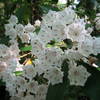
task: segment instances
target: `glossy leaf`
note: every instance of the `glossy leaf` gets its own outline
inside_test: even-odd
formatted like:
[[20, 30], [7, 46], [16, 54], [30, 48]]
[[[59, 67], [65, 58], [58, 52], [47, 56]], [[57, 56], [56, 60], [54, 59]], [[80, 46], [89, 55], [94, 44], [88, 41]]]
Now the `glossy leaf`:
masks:
[[26, 46], [19, 49], [22, 51], [31, 51], [32, 50], [32, 46], [30, 45], [28, 46]]

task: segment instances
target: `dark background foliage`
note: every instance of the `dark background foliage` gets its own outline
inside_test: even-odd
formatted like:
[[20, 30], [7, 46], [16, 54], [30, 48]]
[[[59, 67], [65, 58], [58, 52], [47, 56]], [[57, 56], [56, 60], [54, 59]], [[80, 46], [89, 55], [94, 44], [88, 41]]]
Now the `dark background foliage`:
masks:
[[[73, 0], [70, 2], [70, 0], [68, 0], [68, 4], [66, 4], [66, 5], [61, 7], [57, 6], [57, 4], [58, 0], [0, 0], [0, 44], [2, 43], [8, 45], [9, 45], [9, 37], [6, 37], [4, 34], [4, 24], [6, 23], [12, 13], [18, 17], [20, 23], [25, 24], [26, 24], [29, 22], [31, 22], [31, 24], [34, 24], [34, 22], [37, 18], [38, 19], [42, 20], [42, 15], [47, 13], [50, 9], [57, 11], [61, 10], [65, 7], [71, 4], [73, 4]], [[98, 69], [94, 68], [91, 66], [82, 62], [80, 63], [83, 64], [92, 75], [88, 80], [85, 85], [84, 87], [80, 87], [72, 86], [69, 85], [69, 81], [67, 78], [67, 74], [66, 74], [68, 70], [67, 67], [68, 65], [66, 61], [65, 61], [62, 66], [62, 70], [64, 71], [64, 81], [62, 84], [54, 85], [55, 86], [50, 85], [48, 91], [46, 100], [100, 100], [100, 72]], [[84, 17], [86, 15], [88, 16], [90, 21], [91, 21], [92, 25], [96, 25], [95, 24], [93, 21], [96, 16], [96, 12], [100, 12], [100, 0], [80, 0], [80, 3], [78, 4], [76, 9], [75, 9], [77, 13], [80, 17]], [[9, 96], [9, 94], [5, 89], [5, 85], [1, 80], [0, 82], [0, 98], [2, 98], [2, 100], [8, 100]], [[92, 35], [96, 36], [100, 36], [100, 32], [96, 30], [95, 31], [95, 26]], [[24, 51], [28, 51], [32, 48], [29, 46], [27, 48], [25, 47], [20, 50]], [[100, 58], [100, 54], [97, 56], [99, 60]], [[98, 62], [97, 63], [100, 67], [100, 65]], [[87, 27], [89, 26], [91, 25], [87, 25]]]

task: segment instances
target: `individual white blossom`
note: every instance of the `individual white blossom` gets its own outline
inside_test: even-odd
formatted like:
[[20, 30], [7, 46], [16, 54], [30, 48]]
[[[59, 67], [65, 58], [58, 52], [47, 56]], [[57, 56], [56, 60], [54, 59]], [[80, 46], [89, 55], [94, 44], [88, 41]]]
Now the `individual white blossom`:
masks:
[[45, 51], [44, 43], [37, 37], [33, 37], [35, 38], [31, 39], [32, 50], [32, 54], [38, 56], [36, 57], [40, 56], [39, 57], [43, 55], [44, 53], [44, 49]]
[[[56, 22], [56, 20], [57, 20], [58, 20], [59, 17], [58, 12], [50, 10], [49, 10], [48, 14], [47, 14], [42, 17], [41, 28], [44, 28], [44, 24], [46, 26], [50, 26], [54, 23]], [[55, 19], [56, 19], [55, 21], [54, 18]]]
[[56, 67], [51, 67], [53, 68], [50, 68], [45, 72], [44, 77], [45, 78], [49, 80], [52, 85], [58, 84], [63, 82], [63, 73], [60, 69]]
[[0, 72], [6, 71], [7, 67], [7, 63], [5, 62], [0, 61]]
[[31, 80], [32, 80], [32, 77], [33, 79], [36, 75], [36, 71], [34, 67], [35, 66], [29, 65], [25, 66], [23, 68], [23, 73], [25, 77]]
[[46, 94], [48, 89], [48, 85], [44, 84], [42, 84], [38, 86], [38, 89], [37, 94]]
[[18, 90], [15, 96], [21, 98], [25, 97], [24, 96], [24, 91], [20, 90]]
[[95, 26], [97, 30], [100, 30], [100, 21], [99, 19], [96, 23], [96, 26]]
[[24, 26], [22, 24], [17, 24], [15, 27], [16, 32], [17, 31], [19, 38], [21, 34], [22, 36], [24, 33]]
[[14, 25], [16, 25], [18, 23], [18, 19], [15, 15], [11, 15], [10, 19], [8, 20], [9, 22], [10, 23]]
[[35, 96], [35, 100], [46, 100], [47, 91], [48, 89], [48, 85], [42, 84], [43, 85], [39, 85], [38, 88], [37, 94]]
[[50, 48], [45, 49], [45, 52], [43, 56], [41, 57], [40, 58], [42, 65], [46, 66], [50, 66], [61, 67], [62, 61], [63, 63], [63, 57], [62, 59], [63, 53], [63, 52], [60, 48], [54, 47]]
[[4, 57], [9, 55], [7, 51], [10, 49], [5, 45], [4, 44], [0, 44], [0, 57]]
[[14, 57], [18, 57], [19, 55], [20, 50], [18, 46], [18, 43], [14, 42], [9, 48], [9, 49], [8, 53], [12, 56]]
[[58, 41], [58, 42], [63, 40], [67, 38], [66, 34], [65, 33], [65, 29], [64, 31], [65, 27], [63, 24], [62, 24], [58, 22], [57, 22], [53, 25], [52, 26], [52, 33], [51, 33], [53, 37], [54, 40]]
[[28, 83], [27, 83], [26, 87], [29, 93], [30, 92], [36, 94], [38, 90], [38, 82], [33, 80], [31, 81]]
[[[87, 79], [91, 74], [88, 72], [87, 71], [85, 67], [81, 65], [77, 66], [74, 64], [74, 66], [72, 65], [69, 69], [68, 74], [68, 78], [70, 81], [70, 85], [83, 86], [84, 86], [87, 80]], [[70, 65], [69, 64], [69, 66], [70, 66]]]
[[30, 43], [30, 35], [26, 33], [25, 33], [21, 35], [20, 36], [21, 41], [22, 39], [22, 43]]
[[2, 79], [5, 83], [6, 82], [7, 89], [8, 88], [13, 87], [15, 84], [16, 77], [15, 74], [10, 73], [6, 71], [7, 72], [2, 73]]
[[65, 60], [67, 58], [69, 60], [76, 60], [74, 61], [78, 60], [81, 60], [83, 56], [82, 57], [82, 53], [81, 55], [77, 50], [70, 49], [65, 51], [65, 56], [64, 54]]
[[84, 40], [80, 40], [79, 45], [78, 43], [78, 48], [79, 54], [80, 52], [83, 56], [87, 57], [91, 54], [93, 53], [93, 38], [90, 36], [86, 36]]
[[69, 64], [68, 67], [69, 69], [73, 67], [76, 67], [77, 65], [75, 61], [73, 60], [71, 60], [67, 63]]
[[37, 95], [36, 95], [34, 100], [46, 100], [46, 93], [45, 95], [41, 94]]
[[25, 26], [25, 32], [33, 32], [35, 29], [35, 27], [29, 23]]
[[6, 61], [8, 68], [7, 70], [10, 72], [14, 72], [15, 71], [17, 66], [19, 63], [19, 59], [17, 58], [11, 57], [10, 59], [9, 57], [7, 61]]
[[16, 39], [11, 39], [10, 41], [9, 39], [9, 43], [12, 45], [15, 45], [15, 43], [18, 47], [18, 43]]
[[45, 71], [52, 67], [52, 65], [51, 67], [48, 63], [48, 66], [45, 60], [45, 62], [38, 59], [37, 59], [33, 62], [35, 65], [36, 72], [39, 74], [37, 75], [39, 75], [43, 74]]
[[95, 20], [96, 25], [95, 26], [97, 30], [100, 30], [100, 13], [97, 13]]
[[39, 59], [35, 59], [35, 61], [33, 62], [35, 65], [36, 73], [37, 71], [38, 75], [40, 75], [44, 73], [48, 68], [50, 66], [44, 66]]
[[10, 39], [16, 39], [17, 35], [17, 31], [13, 28], [9, 29], [11, 30], [5, 32], [6, 35], [10, 37]]
[[41, 28], [39, 32], [38, 37], [41, 39], [39, 40], [43, 40], [42, 41], [45, 45], [53, 39], [53, 36], [49, 33], [51, 33], [51, 30], [49, 30], [46, 28]]
[[36, 27], [40, 27], [41, 23], [41, 21], [40, 20], [36, 20], [34, 26]]
[[13, 29], [13, 24], [9, 23], [10, 24], [5, 24], [4, 28], [5, 26], [5, 31], [7, 32], [11, 30], [9, 29]]
[[93, 47], [94, 53], [92, 53], [96, 55], [100, 53], [100, 37], [98, 37], [94, 39], [93, 42]]
[[18, 76], [16, 78], [16, 87], [18, 91], [21, 90], [21, 91], [25, 91], [26, 90], [26, 86], [27, 82], [24, 77]]
[[68, 25], [72, 23], [73, 23], [73, 22], [76, 18], [76, 14], [74, 10], [70, 7], [66, 7], [63, 11], [58, 12], [59, 14], [59, 18], [60, 22], [62, 22], [61, 18], [62, 20], [63, 18], [63, 24]]
[[[6, 90], [9, 91], [9, 94], [10, 96], [15, 96], [18, 93], [16, 92], [16, 86], [15, 86], [15, 83], [14, 83], [15, 81], [12, 81], [10, 80], [11, 82], [8, 81], [8, 82], [6, 82]], [[11, 82], [13, 82], [11, 83]]]
[[93, 28], [92, 27], [88, 27], [90, 28], [87, 28], [87, 31], [90, 35], [93, 31]]
[[81, 36], [85, 34], [86, 34], [85, 25], [85, 23], [83, 21], [79, 20], [77, 20], [77, 21], [69, 25], [67, 25], [69, 26], [65, 28], [65, 31], [68, 39], [71, 39], [73, 41], [77, 41], [78, 42]]

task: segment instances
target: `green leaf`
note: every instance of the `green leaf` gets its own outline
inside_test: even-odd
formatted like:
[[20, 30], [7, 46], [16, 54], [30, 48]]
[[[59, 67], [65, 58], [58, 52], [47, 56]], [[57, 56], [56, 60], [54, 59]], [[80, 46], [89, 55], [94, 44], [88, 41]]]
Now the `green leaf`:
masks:
[[21, 71], [18, 71], [14, 72], [16, 76], [22, 75], [23, 72]]
[[0, 40], [0, 44], [2, 44], [9, 45], [9, 40], [10, 40], [8, 36], [1, 36]]
[[86, 24], [85, 27], [86, 29], [93, 26], [91, 25], [93, 24]]
[[32, 46], [30, 45], [28, 46], [26, 46], [19, 49], [22, 51], [28, 51], [32, 50]]
[[[81, 0], [78, 6], [76, 7], [84, 9], [86, 11], [82, 14], [84, 14], [88, 16], [90, 20], [94, 20], [95, 19], [96, 11], [98, 4], [96, 0]], [[80, 10], [80, 9], [79, 8], [79, 10]]]
[[43, 13], [47, 14], [49, 11], [50, 10], [57, 11], [61, 10], [56, 7], [54, 7], [50, 5], [41, 5], [40, 7], [42, 11], [42, 13]]
[[49, 86], [46, 100], [63, 100], [65, 89], [66, 91], [66, 84], [58, 84], [53, 86], [51, 85]]
[[22, 5], [21, 4], [20, 8], [17, 8], [15, 12], [15, 13], [18, 18], [20, 23], [24, 23], [22, 22], [27, 23], [28, 23], [29, 20], [32, 12], [31, 11], [30, 6], [26, 3]]
[[100, 72], [100, 67], [98, 68], [97, 68]]
[[88, 65], [89, 64], [84, 64], [84, 65], [87, 69], [89, 73], [90, 71], [91, 75], [88, 79], [84, 87], [84, 90], [83, 90], [87, 95], [90, 99], [91, 100], [100, 100], [100, 71], [99, 71], [95, 68]]

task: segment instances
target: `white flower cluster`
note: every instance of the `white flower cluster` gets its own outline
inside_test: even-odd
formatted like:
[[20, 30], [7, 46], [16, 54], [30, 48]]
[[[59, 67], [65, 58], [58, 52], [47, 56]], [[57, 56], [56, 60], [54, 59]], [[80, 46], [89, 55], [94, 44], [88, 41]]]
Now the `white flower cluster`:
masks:
[[[70, 85], [75, 85], [84, 86], [84, 85], [87, 80], [87, 79], [91, 74], [87, 71], [85, 67], [81, 65], [77, 65], [76, 61], [81, 60], [86, 57], [87, 57], [91, 54], [97, 55], [100, 51], [100, 38], [93, 37], [89, 34], [92, 33], [85, 29], [86, 21], [85, 23], [84, 19], [80, 19], [76, 14], [75, 11], [74, 11], [70, 7], [66, 8], [62, 11], [57, 12], [55, 11], [49, 11], [49, 13], [48, 14], [43, 16], [42, 21], [37, 20], [34, 25], [28, 24], [24, 26], [23, 25], [18, 23], [18, 19], [13, 14], [9, 20], [9, 24], [5, 24], [5, 35], [9, 36], [10, 38], [11, 45], [12, 46], [8, 47], [2, 44], [0, 44], [0, 75], [2, 78], [6, 83], [6, 89], [10, 92], [11, 100], [45, 100], [47, 92], [47, 88], [49, 84], [55, 85], [63, 82], [63, 77], [64, 75], [61, 69], [61, 66], [64, 60], [67, 59], [69, 60], [69, 65], [68, 78], [70, 81]], [[14, 72], [17, 66], [20, 66], [19, 59], [18, 60], [19, 51], [17, 41], [17, 37], [19, 37], [23, 43], [30, 43], [32, 47], [32, 55], [36, 56], [36, 59], [32, 62], [35, 64], [26, 65], [22, 65], [22, 70], [23, 70], [21, 75], [17, 76]], [[71, 49], [63, 50], [57, 46], [48, 47], [47, 44], [51, 42], [51, 40], [56, 40], [54, 41], [60, 42], [64, 40], [65, 39], [69, 39], [72, 41], [73, 45]], [[47, 81], [45, 83], [40, 84], [36, 78], [40, 76]], [[37, 35], [35, 32], [36, 27], [40, 27], [40, 31]]]
[[43, 16], [43, 19], [41, 23], [41, 29], [38, 35], [38, 36], [44, 43], [45, 44], [51, 41], [52, 40], [61, 41], [67, 38], [66, 36], [65, 29], [66, 25], [71, 24], [74, 20], [76, 15], [74, 11], [70, 8], [66, 8], [65, 10], [59, 12], [53, 11], [49, 11], [49, 13], [45, 16]]
[[14, 74], [6, 73], [4, 77], [3, 78], [3, 79], [6, 83], [6, 90], [9, 91], [11, 98], [11, 100], [44, 100], [46, 99], [46, 95], [48, 87], [48, 84], [38, 84], [38, 82], [33, 79], [36, 75], [36, 73], [34, 67], [35, 66], [29, 65], [25, 66], [24, 67], [23, 74], [20, 76], [15, 76]]
[[85, 83], [87, 79], [91, 74], [87, 72], [86, 68], [85, 67], [81, 65], [77, 66], [75, 62], [74, 61], [70, 61], [69, 64], [68, 78], [70, 79], [70, 85], [74, 85], [79, 86], [77, 85], [84, 86]]
[[17, 37], [18, 35], [19, 37], [22, 41], [24, 43], [29, 43], [30, 41], [30, 36], [31, 38], [30, 34], [35, 30], [35, 27], [29, 23], [25, 26], [21, 25], [23, 24], [18, 24], [18, 20], [16, 16], [12, 15], [9, 20], [9, 24], [6, 24], [5, 27], [5, 34], [10, 37], [11, 40], [15, 40]]

